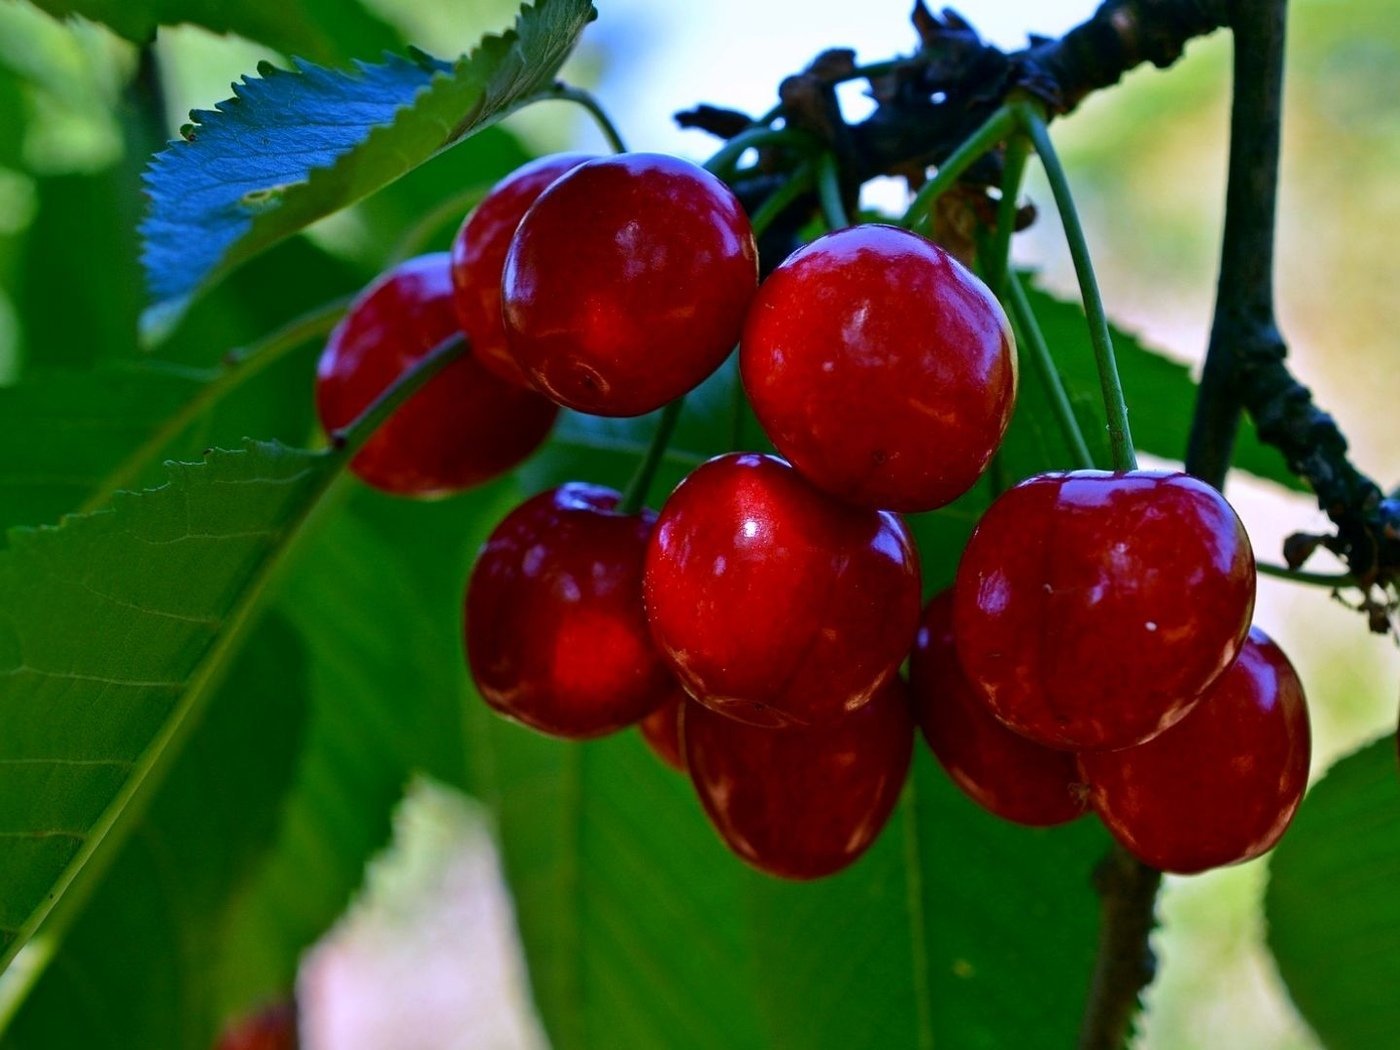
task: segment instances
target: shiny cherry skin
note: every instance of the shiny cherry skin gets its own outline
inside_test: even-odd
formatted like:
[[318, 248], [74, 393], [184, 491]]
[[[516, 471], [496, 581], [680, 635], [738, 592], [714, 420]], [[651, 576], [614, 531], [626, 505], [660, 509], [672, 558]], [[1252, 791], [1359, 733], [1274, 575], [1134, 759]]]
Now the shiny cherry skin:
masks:
[[[534, 451], [546, 438], [558, 408], [543, 397], [496, 378], [469, 355], [463, 355], [422, 386], [386, 421], [351, 460], [351, 469], [366, 482], [382, 490], [403, 495], [436, 496], [464, 490], [506, 472]], [[448, 253], [436, 253], [408, 260], [379, 278], [357, 298], [331, 335], [318, 363], [315, 392], [318, 416], [327, 434], [350, 424], [398, 377], [459, 328], [453, 309]]]
[[618, 493], [601, 487], [573, 482], [535, 496], [512, 511], [489, 537], [470, 576], [465, 605], [466, 649], [471, 672], [483, 699], [500, 713], [550, 735], [578, 739], [600, 736], [636, 722], [674, 695], [675, 681], [651, 643], [642, 605], [643, 558], [655, 513], [617, 514]]
[[1074, 471], [1036, 476], [1006, 491], [986, 512], [965, 548], [955, 583], [955, 629], [958, 654], [965, 673], [1003, 723], [1040, 744], [1071, 750], [1108, 750], [1142, 743], [1180, 719], [1238, 654], [1248, 630], [1255, 597], [1255, 566], [1250, 542], [1235, 512], [1219, 493], [1198, 480], [1179, 473]]
[[665, 764], [680, 772], [685, 772], [686, 768], [680, 731], [681, 706], [690, 701], [678, 686], [673, 696], [650, 714], [643, 718], [639, 724], [640, 733], [648, 746]]
[[455, 307], [459, 324], [468, 337], [473, 355], [495, 375], [530, 390], [534, 387], [508, 350], [501, 314], [501, 283], [507, 249], [526, 210], [550, 184], [579, 164], [594, 158], [589, 154], [563, 153], [541, 157], [520, 167], [496, 185], [466, 217], [451, 244], [451, 263]]
[[1150, 741], [1125, 750], [1080, 755], [1081, 774], [1090, 786], [1092, 804], [1112, 834], [1133, 854], [1152, 867], [1179, 874], [1190, 874], [1255, 858], [1273, 848], [1291, 821], [1305, 790], [1311, 754], [1309, 717], [1302, 686], [1286, 654], [1262, 632], [1253, 628], [1237, 660], [1183, 720]]
[[653, 154], [631, 153], [588, 161], [553, 183], [527, 211], [508, 250], [502, 284], [503, 315], [510, 351], [537, 387], [565, 406], [601, 416], [636, 416], [660, 407], [696, 386], [719, 366], [738, 340], [744, 315], [757, 286], [757, 253], [748, 218], [732, 192], [714, 176], [685, 160]]
[[740, 357], [743, 382], [758, 419], [780, 453], [817, 486], [856, 505], [910, 512], [932, 510], [966, 492], [985, 469], [1006, 431], [1014, 405], [1017, 375], [1014, 343], [1006, 316], [986, 286], [941, 248], [915, 233], [883, 225], [864, 225], [828, 233], [795, 252], [764, 281], [746, 318]]
[[689, 774], [708, 816], [727, 845], [746, 862], [766, 873], [789, 879], [813, 879], [834, 873], [855, 861], [875, 840], [896, 804], [906, 778], [912, 750], [913, 725], [904, 684], [897, 677], [886, 684], [870, 703], [830, 725], [803, 729], [774, 729], [743, 724], [695, 703], [685, 704], [680, 721]]
[[915, 717], [929, 746], [954, 783], [977, 804], [1005, 820], [1029, 826], [1051, 826], [1074, 820], [1085, 812], [1084, 794], [1073, 753], [1041, 746], [1008, 729], [991, 714], [982, 698], [967, 681], [958, 663], [953, 634], [953, 591], [947, 590], [932, 598], [926, 607], [910, 660], [910, 687]]
[[686, 478], [665, 503], [648, 549], [644, 582], [647, 613], [654, 639], [691, 696], [725, 715], [758, 725], [797, 726], [830, 723], [867, 702], [903, 661], [918, 625], [921, 581], [911, 534], [898, 515], [846, 506], [809, 485], [783, 460], [762, 454], [728, 454], [709, 461]]

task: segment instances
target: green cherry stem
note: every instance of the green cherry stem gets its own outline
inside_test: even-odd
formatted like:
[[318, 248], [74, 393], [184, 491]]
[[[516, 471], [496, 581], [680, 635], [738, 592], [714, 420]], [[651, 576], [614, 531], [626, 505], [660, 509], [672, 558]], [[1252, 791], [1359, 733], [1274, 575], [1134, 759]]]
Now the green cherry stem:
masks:
[[911, 202], [902, 220], [904, 227], [923, 232], [929, 227], [933, 203], [940, 195], [952, 186], [961, 175], [985, 153], [1016, 130], [1017, 118], [1013, 108], [1002, 106], [996, 110], [988, 120], [953, 152], [938, 169], [936, 176], [922, 187]]
[[1029, 141], [1023, 134], [1015, 134], [1008, 139], [1004, 157], [1003, 178], [994, 234], [990, 249], [984, 261], [986, 281], [995, 294], [1002, 295], [1009, 267], [1011, 240], [1014, 232], [1017, 210], [1016, 205], [1029, 151]]
[[1128, 419], [1127, 409], [1106, 317], [1083, 229], [1074, 204], [1067, 177], [1050, 138], [1043, 114], [1037, 106], [1026, 101], [1012, 102], [1013, 111], [1031, 140], [1040, 158], [1055, 199], [1080, 287], [1101, 384], [1107, 417], [1114, 469], [1122, 472], [1136, 468], [1136, 459]]
[[464, 334], [456, 332], [441, 341], [427, 354], [402, 373], [357, 417], [347, 426], [331, 433], [331, 447], [347, 458], [355, 453], [392, 414], [404, 402], [434, 376], [467, 353], [468, 343]]
[[851, 224], [842, 197], [837, 159], [833, 153], [827, 152], [820, 157], [817, 164], [817, 178], [819, 198], [827, 225], [830, 230], [843, 229]]
[[611, 148], [616, 153], [627, 153], [627, 147], [618, 129], [596, 98], [589, 91], [561, 82], [556, 82], [552, 87], [538, 97], [572, 102], [584, 108], [591, 116]]
[[1060, 375], [1018, 275], [1008, 268], [1005, 281], [1005, 300], [1009, 305], [1018, 345], [1026, 355], [1049, 396], [1056, 420], [1074, 458], [1076, 467], [1088, 469], [1096, 466]]
[[1308, 585], [1335, 589], [1360, 586], [1356, 579], [1347, 573], [1334, 574], [1310, 572], [1302, 570], [1296, 570], [1266, 562], [1256, 561], [1256, 569], [1259, 574]]
[[748, 149], [766, 146], [788, 146], [804, 153], [812, 152], [818, 144], [814, 136], [800, 129], [784, 128], [775, 129], [760, 123], [740, 133], [732, 138], [705, 162], [704, 167], [713, 174], [726, 179], [732, 176], [740, 158]]
[[636, 469], [617, 507], [617, 512], [626, 515], [636, 514], [644, 505], [656, 472], [662, 460], [684, 404], [684, 398], [678, 398], [662, 408], [650, 445]]
[[759, 238], [768, 227], [793, 201], [812, 188], [815, 177], [815, 166], [810, 162], [805, 162], [793, 172], [792, 176], [760, 205], [751, 216], [751, 225], [755, 238]]

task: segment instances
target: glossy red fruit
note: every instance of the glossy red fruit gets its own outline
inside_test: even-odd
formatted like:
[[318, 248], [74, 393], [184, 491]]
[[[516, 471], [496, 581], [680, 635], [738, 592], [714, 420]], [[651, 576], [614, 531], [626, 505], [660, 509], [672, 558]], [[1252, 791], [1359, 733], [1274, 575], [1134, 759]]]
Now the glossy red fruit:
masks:
[[813, 725], [832, 722], [867, 702], [902, 662], [918, 625], [920, 584], [917, 556], [908, 528], [895, 514], [849, 507], [812, 488], [783, 460], [758, 454], [730, 454], [708, 461], [682, 482], [663, 507], [647, 553], [645, 580], [646, 609], [654, 639], [691, 696], [728, 716], [761, 725]]
[[675, 682], [651, 643], [642, 607], [642, 560], [656, 514], [621, 515], [615, 511], [619, 494], [603, 487], [572, 483], [533, 497], [510, 513], [489, 537], [470, 577], [465, 604], [467, 656], [474, 679], [484, 699], [500, 713], [548, 734], [579, 739], [603, 735], [638, 721], [674, 694]]
[[1002, 723], [1044, 745], [1073, 750], [1115, 749], [1143, 742], [1179, 720], [1238, 653], [1248, 630], [1256, 590], [1252, 550], [1239, 518], [1218, 491], [1187, 475], [1139, 471], [1120, 473], [1077, 471], [1036, 476], [1008, 490], [988, 509], [965, 549], [955, 585], [955, 626], [959, 659], [968, 677]]
[[744, 724], [693, 703], [684, 706], [681, 722], [688, 769], [705, 810], [727, 845], [740, 857], [763, 872], [790, 879], [813, 879], [832, 873], [852, 863], [874, 841], [894, 808], [905, 780], [911, 754], [913, 725], [903, 684], [897, 677], [886, 684], [871, 702], [832, 725], [805, 729], [773, 729]]
[[1119, 751], [1081, 755], [1080, 764], [1096, 811], [1123, 846], [1150, 866], [1186, 875], [1250, 859], [1270, 850], [1290, 823], [1305, 790], [1310, 759], [1310, 727], [1302, 685], [1283, 651], [1261, 631], [1253, 629], [1239, 657], [1183, 720], [1145, 744]]
[[[467, 354], [446, 367], [411, 396], [353, 457], [350, 468], [367, 483], [388, 492], [421, 496], [441, 495], [469, 488], [511, 469], [544, 442], [558, 408], [540, 395], [501, 381]], [[334, 330], [319, 360], [316, 381], [316, 404], [322, 426], [329, 433], [354, 421], [394, 380], [457, 330], [447, 252], [413, 258], [380, 277], [355, 300], [346, 316]]]
[[526, 210], [550, 184], [579, 164], [594, 158], [589, 154], [564, 153], [541, 157], [524, 165], [499, 182], [464, 220], [450, 248], [455, 310], [461, 327], [470, 340], [472, 352], [483, 365], [497, 376], [529, 389], [534, 387], [507, 348], [501, 312], [501, 283], [507, 249]]
[[225, 1029], [215, 1046], [215, 1050], [297, 1050], [300, 1045], [295, 1002], [288, 1001], [271, 1005], [235, 1021]]
[[687, 702], [684, 692], [677, 686], [674, 696], [640, 721], [639, 726], [642, 737], [650, 748], [661, 760], [674, 769], [684, 772], [686, 768], [680, 732], [680, 714], [683, 704]]
[[763, 282], [746, 319], [740, 357], [743, 381], [758, 419], [780, 453], [818, 487], [857, 505], [913, 512], [943, 506], [967, 490], [985, 469], [1005, 433], [1014, 405], [1016, 382], [1015, 348], [1005, 313], [986, 287], [942, 248], [912, 232], [881, 225], [865, 225], [829, 233], [794, 253]]
[[926, 607], [911, 657], [910, 688], [915, 716], [932, 751], [955, 784], [979, 805], [1004, 819], [1029, 826], [1050, 826], [1074, 820], [1085, 811], [1085, 796], [1073, 753], [1041, 746], [1007, 728], [993, 716], [960, 669], [954, 644], [952, 590], [936, 595]]
[[717, 368], [737, 342], [743, 318], [757, 285], [757, 254], [748, 219], [737, 199], [721, 181], [687, 161], [655, 154], [633, 153], [594, 160], [579, 166], [550, 186], [528, 210], [517, 231], [506, 260], [501, 294], [510, 351], [537, 386], [566, 407], [604, 416], [634, 416], [656, 409], [692, 389]]

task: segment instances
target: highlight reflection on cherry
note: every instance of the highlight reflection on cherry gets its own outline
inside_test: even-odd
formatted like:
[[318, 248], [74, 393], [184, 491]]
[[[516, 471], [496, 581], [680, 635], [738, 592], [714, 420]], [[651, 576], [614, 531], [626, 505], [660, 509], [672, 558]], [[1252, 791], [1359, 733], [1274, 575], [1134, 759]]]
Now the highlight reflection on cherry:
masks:
[[1177, 721], [1238, 654], [1248, 630], [1255, 597], [1254, 560], [1248, 537], [1232, 508], [1218, 492], [1198, 480], [1180, 473], [1076, 471], [1035, 476], [1005, 492], [984, 514], [964, 551], [955, 586], [955, 641], [964, 671], [1002, 723], [1044, 745], [1072, 750], [1114, 749], [1143, 742]]
[[758, 454], [729, 454], [709, 461], [684, 480], [663, 506], [646, 556], [645, 587], [647, 615], [655, 642], [692, 697], [722, 713], [754, 724], [802, 726], [831, 722], [866, 703], [904, 660], [918, 623], [920, 586], [917, 556], [909, 530], [896, 514], [850, 507], [811, 487], [783, 460]]
[[484, 699], [499, 712], [546, 733], [571, 738], [595, 737], [636, 722], [674, 695], [675, 682], [650, 640], [640, 597], [643, 555], [656, 516], [651, 510], [628, 516], [614, 512], [620, 495], [600, 486], [574, 483], [538, 495], [511, 512], [488, 538], [470, 578], [466, 598], [466, 645], [471, 672]]

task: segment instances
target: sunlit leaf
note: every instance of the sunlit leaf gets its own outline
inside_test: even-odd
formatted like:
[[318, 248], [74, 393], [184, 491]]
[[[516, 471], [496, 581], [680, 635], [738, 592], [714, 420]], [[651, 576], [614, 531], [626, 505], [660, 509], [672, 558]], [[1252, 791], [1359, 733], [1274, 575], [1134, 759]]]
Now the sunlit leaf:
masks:
[[410, 58], [391, 56], [379, 65], [357, 64], [354, 73], [342, 73], [300, 62], [293, 73], [263, 65], [260, 75], [235, 86], [236, 96], [213, 111], [197, 112], [187, 136], [156, 157], [147, 176], [153, 208], [142, 229], [146, 247], [143, 259], [154, 303], [144, 322], [156, 330], [170, 323], [199, 288], [282, 238], [394, 181], [454, 142], [494, 122], [550, 82], [594, 12], [588, 0], [543, 0], [523, 9], [513, 31], [484, 38], [474, 51], [450, 65], [415, 52]]

